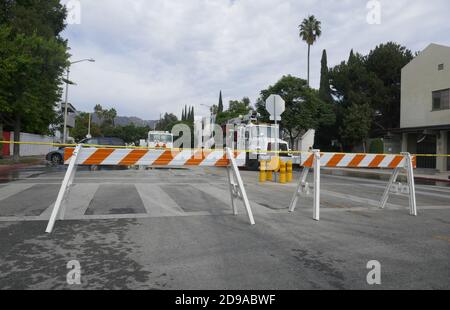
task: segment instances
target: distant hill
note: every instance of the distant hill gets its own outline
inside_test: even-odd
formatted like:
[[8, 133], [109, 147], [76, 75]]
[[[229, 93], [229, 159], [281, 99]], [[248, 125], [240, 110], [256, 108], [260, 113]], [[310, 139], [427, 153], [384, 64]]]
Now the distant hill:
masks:
[[[155, 120], [142, 120], [141, 118], [135, 117], [134, 117], [119, 116], [115, 118], [115, 125], [120, 126], [126, 126], [132, 124], [139, 127], [149, 126], [151, 128], [155, 127], [153, 126], [159, 121]], [[100, 124], [100, 120], [95, 113], [92, 116], [92, 122], [96, 124]]]

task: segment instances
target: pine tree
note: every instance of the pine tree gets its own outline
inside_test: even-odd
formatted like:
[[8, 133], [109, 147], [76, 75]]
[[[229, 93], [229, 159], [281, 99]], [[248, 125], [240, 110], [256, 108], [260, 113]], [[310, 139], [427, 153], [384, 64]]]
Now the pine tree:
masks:
[[355, 60], [355, 55], [353, 49], [351, 49], [351, 50], [348, 61], [349, 65], [351, 63]]
[[218, 111], [216, 112], [221, 113], [222, 113], [224, 108], [223, 105], [222, 95], [222, 91], [220, 91], [219, 102], [218, 107]]
[[325, 49], [323, 51], [321, 63], [321, 71], [320, 88], [319, 92], [321, 99], [325, 101], [327, 103], [331, 103], [332, 101], [331, 91], [330, 86], [329, 69], [327, 65], [327, 53]]
[[192, 121], [192, 107], [189, 107], [188, 118], [187, 120], [190, 121]]

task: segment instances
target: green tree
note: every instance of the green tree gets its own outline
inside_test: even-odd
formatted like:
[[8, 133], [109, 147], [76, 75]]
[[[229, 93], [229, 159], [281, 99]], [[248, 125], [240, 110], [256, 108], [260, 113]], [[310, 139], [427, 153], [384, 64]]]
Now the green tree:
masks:
[[337, 112], [337, 108], [331, 94], [329, 69], [327, 63], [327, 55], [326, 50], [323, 50], [322, 58], [321, 63], [321, 75], [320, 84], [319, 95], [322, 100], [327, 107], [325, 108], [324, 113], [331, 113], [330, 117], [332, 121], [328, 122], [327, 125], [322, 125], [317, 128], [316, 135], [316, 147], [322, 150], [327, 151], [332, 151], [336, 150], [332, 148], [332, 141], [336, 139], [338, 133], [335, 127], [336, 116]]
[[173, 114], [171, 113], [165, 113], [162, 119], [158, 122], [157, 127], [156, 125], [157, 130], [164, 131], [171, 131], [172, 127], [178, 122], [178, 118]]
[[190, 110], [190, 114], [189, 112], [190, 118], [189, 116], [189, 121], [193, 123], [195, 119], [195, 112], [194, 107], [191, 107]]
[[322, 100], [330, 104], [333, 100], [331, 95], [330, 82], [329, 69], [327, 63], [327, 53], [325, 49], [323, 51], [321, 62], [321, 71], [320, 86], [319, 93]]
[[[61, 96], [62, 73], [68, 64], [67, 42], [59, 36], [65, 26], [64, 22], [67, 10], [57, 0], [15, 1], [10, 0], [2, 3], [0, 14], [0, 68], [0, 122], [14, 129], [14, 141], [20, 141], [20, 133], [23, 129], [35, 133], [47, 133], [50, 124], [54, 123], [56, 116], [55, 107]], [[19, 160], [19, 145], [14, 145], [14, 159]]]
[[[350, 125], [346, 123], [351, 120], [348, 116], [349, 112], [353, 115], [359, 115], [363, 112], [371, 111], [371, 117], [361, 118], [369, 123], [363, 125], [371, 129], [373, 120], [373, 111], [372, 107], [376, 105], [376, 101], [380, 98], [379, 94], [383, 88], [381, 82], [374, 73], [368, 71], [365, 64], [367, 58], [358, 53], [354, 53], [352, 49], [349, 57], [348, 62], [343, 62], [335, 67], [330, 71], [330, 78], [334, 96], [336, 99], [336, 109], [337, 119], [335, 132], [340, 134], [336, 138], [343, 143], [344, 149], [349, 150], [353, 147], [355, 142], [362, 142], [361, 135], [355, 134], [356, 139], [350, 139], [350, 134], [351, 126], [355, 124]], [[353, 108], [364, 105], [368, 105], [362, 108], [353, 113]], [[360, 132], [360, 128], [355, 128], [355, 132]], [[365, 134], [364, 138], [368, 137]]]
[[[3, 140], [3, 126], [1, 122], [0, 123], [0, 140]], [[0, 143], [0, 159], [4, 158], [3, 157], [3, 149], [4, 145]]]
[[375, 125], [381, 130], [385, 130], [393, 128], [398, 128], [400, 125], [400, 121], [401, 69], [411, 61], [414, 57], [411, 51], [405, 47], [393, 42], [389, 42], [385, 44], [381, 44], [371, 51], [367, 57], [366, 64], [367, 71], [374, 73], [382, 83], [383, 87], [383, 91], [378, 93], [379, 97], [372, 108], [376, 111]]
[[368, 138], [371, 127], [371, 123], [373, 115], [373, 111], [368, 103], [360, 104], [353, 103], [353, 104], [345, 109], [345, 114], [343, 118], [343, 124], [340, 129], [340, 133], [343, 141], [350, 149], [359, 143], [362, 143], [364, 147], [364, 152], [366, 149], [364, 140]]
[[100, 126], [103, 130], [103, 132], [106, 128], [115, 127], [115, 120], [117, 116], [117, 112], [115, 108], [107, 109], [103, 108], [102, 105], [98, 104], [94, 107], [94, 112], [100, 122]]
[[243, 100], [233, 100], [229, 101], [229, 106], [228, 110], [218, 113], [217, 112], [216, 119], [216, 123], [220, 125], [226, 124], [227, 121], [231, 119], [246, 115], [252, 111], [251, 103], [249, 98], [245, 97], [241, 99]]
[[133, 123], [123, 126], [109, 127], [104, 134], [106, 136], [111, 136], [121, 138], [124, 142], [129, 144], [133, 143], [136, 145], [138, 145], [141, 139], [147, 139], [150, 128], [147, 126], [141, 127], [143, 126], [137, 126]]
[[308, 129], [316, 129], [320, 126], [329, 124], [334, 122], [334, 116], [333, 112], [330, 108], [324, 101], [320, 99], [319, 92], [309, 88], [306, 81], [302, 79], [288, 75], [283, 77], [274, 85], [265, 90], [262, 90], [260, 98], [257, 104], [257, 110], [260, 114], [263, 121], [269, 122], [270, 116], [265, 107], [265, 100], [272, 94], [278, 94], [286, 101], [286, 109], [282, 116], [280, 127], [289, 136], [291, 145], [294, 145], [296, 139]]
[[222, 95], [222, 91], [220, 91], [219, 100], [218, 106], [217, 113], [222, 113], [224, 109]]
[[306, 42], [308, 46], [308, 60], [307, 85], [310, 86], [310, 51], [311, 47], [322, 34], [321, 27], [321, 22], [316, 19], [314, 15], [310, 15], [307, 19], [306, 17], [299, 26], [299, 30], [300, 30], [299, 34], [302, 40]]
[[[75, 126], [71, 131], [71, 136], [76, 140], [74, 141], [79, 142], [84, 139], [85, 139], [88, 133], [89, 129], [89, 120], [90, 114], [85, 112], [81, 112], [76, 116], [75, 121]], [[103, 136], [101, 129], [98, 125], [92, 122], [91, 123], [91, 135], [94, 137], [98, 137]]]
[[[392, 42], [379, 45], [366, 56], [351, 51], [347, 62], [343, 62], [333, 68], [330, 72], [331, 87], [336, 103], [335, 107], [337, 116], [336, 132], [345, 132], [347, 138], [340, 137], [347, 149], [358, 139], [349, 139], [349, 126], [344, 123], [350, 120], [346, 115], [357, 105], [368, 105], [372, 113], [371, 117], [367, 119], [370, 130], [368, 136], [379, 137], [388, 129], [398, 127], [400, 120], [400, 98], [401, 70], [413, 57], [412, 53], [404, 47]], [[362, 111], [368, 111], [367, 107], [354, 113], [360, 115]]]
[[187, 117], [186, 106], [185, 106], [182, 112], [182, 116], [181, 120], [184, 121], [186, 121]]

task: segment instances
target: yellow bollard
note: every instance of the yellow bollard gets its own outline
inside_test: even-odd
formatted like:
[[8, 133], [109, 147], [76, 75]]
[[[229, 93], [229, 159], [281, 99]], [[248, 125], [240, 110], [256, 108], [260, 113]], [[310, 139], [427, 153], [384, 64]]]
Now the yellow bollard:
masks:
[[259, 182], [264, 183], [266, 180], [266, 161], [262, 160], [261, 162], [260, 160], [260, 169]]
[[267, 181], [273, 181], [273, 171], [269, 169], [271, 168], [269, 167], [267, 167], [266, 176]]
[[287, 182], [290, 183], [292, 182], [293, 178], [293, 163], [291, 160], [287, 162]]
[[285, 163], [281, 161], [280, 162], [280, 176], [279, 180], [280, 179], [279, 183], [284, 184], [286, 183], [286, 163]]

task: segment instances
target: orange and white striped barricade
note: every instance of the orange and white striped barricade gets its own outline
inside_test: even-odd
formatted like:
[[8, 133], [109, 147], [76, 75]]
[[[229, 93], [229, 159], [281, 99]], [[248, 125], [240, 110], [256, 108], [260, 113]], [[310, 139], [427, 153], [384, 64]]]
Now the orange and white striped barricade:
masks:
[[225, 167], [227, 170], [227, 174], [230, 191], [232, 208], [234, 215], [239, 214], [234, 200], [241, 199], [244, 205], [250, 222], [253, 226], [255, 223], [251, 208], [239, 170], [239, 166], [245, 166], [246, 156], [245, 152], [234, 152], [229, 148], [222, 150], [178, 150], [156, 149], [138, 149], [116, 148], [85, 148], [79, 145], [76, 148], [65, 148], [64, 158], [65, 164], [68, 164], [68, 168], [62, 183], [46, 229], [46, 233], [51, 233], [58, 215], [62, 221], [64, 218], [66, 201], [75, 176], [76, 170], [78, 165], [106, 165], [129, 166], [133, 165], [174, 167], [187, 166], [212, 167]]
[[309, 193], [309, 185], [306, 181], [310, 169], [314, 169], [314, 187], [313, 218], [318, 221], [320, 220], [320, 167], [343, 168], [376, 168], [393, 169], [393, 173], [385, 190], [380, 202], [380, 208], [384, 209], [389, 197], [389, 195], [396, 181], [401, 170], [405, 170], [407, 175], [410, 214], [417, 217], [417, 211], [414, 176], [414, 168], [416, 168], [416, 157], [408, 153], [402, 153], [399, 155], [358, 154], [328, 153], [322, 153], [318, 150], [313, 150], [310, 154], [301, 156], [301, 164], [304, 168], [289, 207], [290, 213], [295, 210], [300, 193]]

